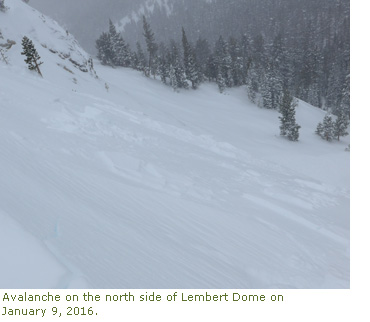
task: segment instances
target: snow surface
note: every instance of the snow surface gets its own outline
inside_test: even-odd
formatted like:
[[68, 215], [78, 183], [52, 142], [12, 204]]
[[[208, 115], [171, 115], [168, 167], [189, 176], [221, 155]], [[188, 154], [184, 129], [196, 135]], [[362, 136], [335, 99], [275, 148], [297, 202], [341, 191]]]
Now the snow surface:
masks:
[[[0, 12], [0, 29], [4, 37], [18, 42], [7, 52], [11, 65], [0, 64], [0, 252], [8, 254], [0, 265], [0, 288], [75, 288], [79, 287], [102, 288], [349, 288], [349, 170], [350, 154], [345, 151], [350, 138], [328, 144], [313, 133], [326, 113], [303, 102], [297, 107], [297, 121], [302, 126], [300, 142], [290, 142], [279, 136], [278, 112], [261, 109], [250, 103], [243, 88], [229, 90], [226, 94], [219, 94], [214, 84], [203, 84], [199, 90], [176, 93], [157, 80], [149, 79], [130, 69], [115, 69], [96, 65], [99, 79], [81, 71], [68, 60], [49, 50], [70, 54], [82, 64], [90, 57], [58, 25], [20, 1], [14, 1], [5, 15]], [[28, 70], [20, 53], [22, 35], [28, 35], [34, 42], [44, 63], [41, 67], [44, 78]]]

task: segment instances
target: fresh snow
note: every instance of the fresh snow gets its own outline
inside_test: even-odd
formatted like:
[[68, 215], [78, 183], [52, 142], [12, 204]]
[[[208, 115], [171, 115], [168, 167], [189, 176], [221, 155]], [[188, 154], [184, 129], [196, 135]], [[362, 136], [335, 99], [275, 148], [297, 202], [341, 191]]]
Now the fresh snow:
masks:
[[[344, 150], [349, 145], [349, 137], [329, 143], [314, 134], [318, 122], [322, 121], [325, 112], [300, 101], [297, 110], [297, 121], [301, 126], [300, 142], [290, 142], [279, 136], [279, 114], [275, 111], [261, 109], [248, 102], [246, 91], [242, 88], [228, 90], [226, 94], [219, 94], [215, 84], [203, 84], [199, 90], [176, 93], [170, 88], [133, 70], [100, 66], [96, 63], [99, 80], [88, 72], [83, 72], [60, 53], [69, 54], [82, 65], [89, 58], [72, 37], [54, 22], [20, 1], [13, 1], [7, 14], [0, 13], [0, 29], [4, 37], [18, 42], [7, 52], [11, 65], [0, 62], [0, 252], [6, 255], [6, 265], [0, 265], [0, 288], [308, 288], [349, 288], [349, 170], [350, 154]], [[21, 39], [25, 34], [33, 41], [44, 63], [41, 67], [44, 78], [28, 70], [21, 52]]]

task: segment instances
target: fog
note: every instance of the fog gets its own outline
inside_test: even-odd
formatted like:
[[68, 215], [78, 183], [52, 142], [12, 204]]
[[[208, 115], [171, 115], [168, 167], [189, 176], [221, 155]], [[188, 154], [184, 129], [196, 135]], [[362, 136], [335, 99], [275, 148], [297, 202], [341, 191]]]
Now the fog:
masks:
[[111, 0], [107, 1], [95, 0], [31, 0], [29, 4], [43, 13], [53, 18], [60, 24], [74, 35], [85, 49], [92, 54], [95, 54], [95, 41], [103, 30], [107, 29], [109, 19], [118, 20], [124, 17], [140, 5], [143, 0]]

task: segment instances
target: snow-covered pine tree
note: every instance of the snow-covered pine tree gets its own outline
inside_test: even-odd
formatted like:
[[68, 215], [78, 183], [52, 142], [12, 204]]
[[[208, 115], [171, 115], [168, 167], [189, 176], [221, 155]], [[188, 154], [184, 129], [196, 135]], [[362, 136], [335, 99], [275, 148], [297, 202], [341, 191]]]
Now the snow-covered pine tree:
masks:
[[247, 93], [249, 100], [254, 104], [256, 104], [256, 96], [257, 94], [253, 87], [252, 81], [248, 80], [246, 85]]
[[261, 93], [263, 100], [263, 107], [269, 109], [278, 109], [282, 98], [282, 81], [279, 76], [276, 70], [270, 63], [264, 75], [264, 79]]
[[177, 85], [178, 88], [183, 88], [188, 89], [189, 86], [187, 80], [186, 82], [185, 73], [182, 64], [181, 65], [179, 57], [177, 57], [174, 63], [175, 73]]
[[205, 75], [207, 66], [207, 61], [211, 54], [210, 46], [208, 41], [207, 40], [202, 38], [198, 38], [198, 39], [195, 46], [195, 55], [201, 76], [202, 80], [203, 79], [203, 75]]
[[264, 74], [263, 80], [261, 88], [262, 106], [267, 109], [271, 109], [273, 108], [272, 99], [271, 85], [271, 81], [268, 74]]
[[233, 81], [231, 67], [232, 69], [232, 60], [229, 51], [227, 43], [224, 40], [222, 36], [220, 36], [215, 45], [215, 59], [218, 69], [217, 76], [218, 74], [217, 79], [221, 79], [219, 76], [221, 72], [221, 74], [225, 84], [225, 86], [230, 87], [234, 86], [233, 85]]
[[334, 123], [332, 119], [332, 117], [330, 113], [328, 113], [324, 118], [322, 124], [322, 128], [321, 135], [320, 135], [324, 140], [328, 141], [332, 141], [334, 137]]
[[324, 131], [323, 124], [320, 122], [317, 126], [315, 133], [316, 134], [320, 136], [321, 137], [322, 137], [323, 129]]
[[253, 63], [251, 63], [248, 69], [248, 77], [246, 80], [246, 84], [248, 97], [251, 102], [255, 104], [257, 104], [256, 97], [257, 99], [257, 94], [259, 89], [258, 78], [258, 74]]
[[28, 37], [24, 36], [22, 40], [22, 45], [23, 51], [21, 54], [26, 56], [25, 62], [28, 64], [28, 68], [31, 70], [36, 70], [41, 77], [43, 76], [39, 67], [43, 62], [40, 61], [40, 57], [32, 41]]
[[96, 40], [96, 47], [98, 51], [97, 56], [97, 57], [101, 62], [104, 65], [109, 65], [113, 66], [114, 64], [114, 55], [111, 41], [109, 33], [103, 32], [100, 37]]
[[299, 137], [299, 130], [301, 127], [296, 123], [295, 114], [295, 109], [297, 105], [292, 95], [291, 95], [286, 88], [283, 92], [283, 97], [280, 104], [280, 111], [281, 115], [279, 118], [281, 123], [280, 128], [280, 135], [285, 136], [291, 141], [298, 141]]
[[176, 84], [177, 88], [183, 88], [187, 89], [189, 87], [187, 81], [185, 77], [185, 73], [179, 56], [179, 52], [177, 43], [175, 41], [171, 41], [170, 48], [169, 62], [172, 64], [174, 70], [174, 74], [176, 79]]
[[[154, 62], [157, 50], [158, 50], [158, 46], [155, 41], [155, 37], [150, 25], [149, 24], [146, 19], [144, 15], [143, 18], [143, 31], [144, 29], [143, 35], [144, 35], [147, 47], [147, 50], [149, 54], [149, 58], [148, 69], [151, 74], [153, 74], [153, 75], [155, 79], [155, 69]], [[146, 76], [150, 76], [148, 73]]]
[[230, 55], [231, 59], [231, 74], [234, 86], [239, 86], [243, 84], [244, 83], [243, 66], [243, 59], [238, 41], [234, 37], [230, 37], [228, 45]]
[[132, 54], [129, 46], [124, 40], [120, 34], [118, 38], [117, 49], [117, 60], [120, 64], [121, 66], [126, 67], [130, 67], [132, 63]]
[[247, 84], [247, 79], [249, 72], [249, 70], [252, 64], [251, 49], [251, 41], [247, 36], [246, 34], [243, 34], [240, 43], [240, 48], [242, 60], [242, 84]]
[[171, 63], [169, 73], [170, 83], [170, 84], [174, 91], [178, 91], [178, 85], [177, 83], [176, 72], [174, 67]]
[[112, 52], [112, 61], [115, 66], [119, 66], [120, 64], [120, 62], [118, 60], [118, 52], [119, 50], [118, 45], [119, 39], [119, 35], [117, 32], [116, 28], [110, 18], [109, 21], [109, 30], [108, 34]]
[[217, 83], [219, 90], [220, 93], [223, 93], [225, 91], [226, 85], [225, 80], [221, 71], [220, 71], [218, 75], [216, 83]]
[[145, 55], [143, 51], [140, 43], [138, 42], [136, 43], [137, 49], [137, 62], [136, 69], [140, 71], [145, 72], [146, 62]]
[[206, 63], [205, 76], [206, 77], [208, 78], [208, 81], [216, 81], [218, 76], [218, 68], [216, 60], [214, 56], [214, 55], [211, 54], [208, 58]]
[[165, 58], [166, 57], [160, 57], [158, 61], [159, 61], [159, 72], [162, 83], [167, 84], [167, 78], [171, 77], [170, 76], [170, 72], [169, 68], [168, 63]]
[[190, 81], [193, 89], [197, 89], [198, 86], [200, 82], [200, 79], [198, 69], [196, 64], [196, 60], [193, 48], [192, 48], [187, 39], [187, 37], [184, 28], [182, 28], [182, 39], [184, 58], [184, 67], [186, 78], [186, 79]]
[[336, 112], [338, 113], [336, 121], [334, 123], [333, 132], [333, 136], [337, 138], [338, 142], [339, 141], [341, 136], [347, 136], [349, 133], [347, 131], [349, 124], [349, 120], [347, 116], [343, 107]]
[[109, 22], [109, 36], [111, 44], [112, 52], [112, 57], [114, 65], [117, 66], [129, 67], [131, 64], [131, 53], [128, 45], [117, 31], [115, 26], [114, 25], [110, 19]]
[[344, 80], [342, 89], [341, 93], [340, 110], [344, 112], [349, 118], [350, 114], [350, 74], [349, 74], [345, 76], [345, 80]]

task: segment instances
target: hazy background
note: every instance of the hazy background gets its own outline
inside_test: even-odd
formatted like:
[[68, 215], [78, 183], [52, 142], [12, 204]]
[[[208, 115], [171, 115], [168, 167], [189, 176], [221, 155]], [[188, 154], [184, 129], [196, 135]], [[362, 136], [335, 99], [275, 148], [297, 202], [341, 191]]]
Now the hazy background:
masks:
[[143, 0], [70, 0], [30, 0], [29, 4], [43, 13], [53, 18], [66, 29], [74, 35], [85, 49], [92, 54], [95, 54], [95, 41], [103, 30], [107, 29], [109, 17], [114, 21], [117, 21], [124, 17], [140, 6]]

